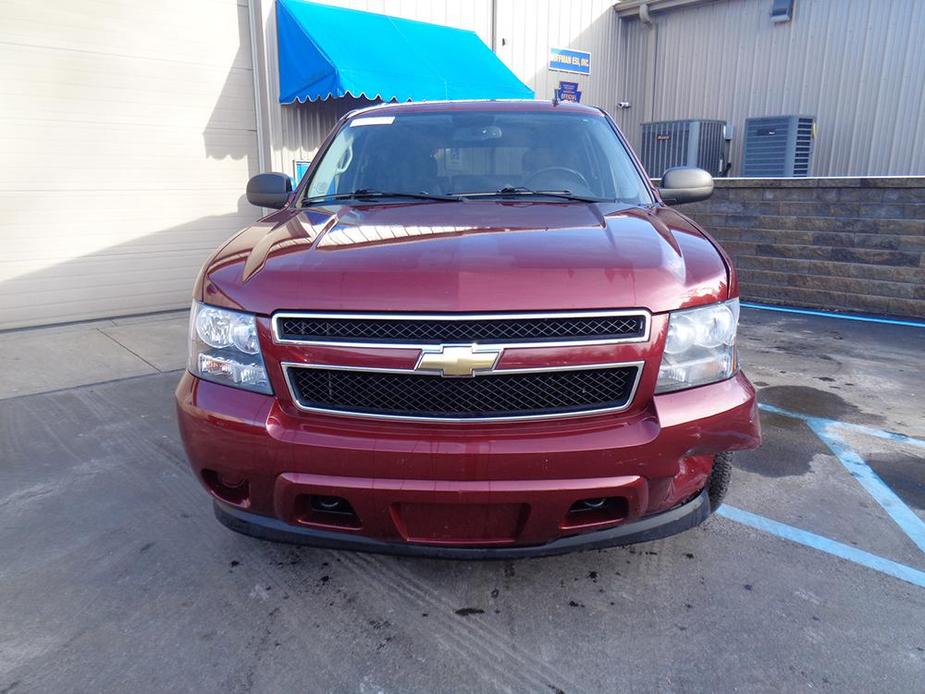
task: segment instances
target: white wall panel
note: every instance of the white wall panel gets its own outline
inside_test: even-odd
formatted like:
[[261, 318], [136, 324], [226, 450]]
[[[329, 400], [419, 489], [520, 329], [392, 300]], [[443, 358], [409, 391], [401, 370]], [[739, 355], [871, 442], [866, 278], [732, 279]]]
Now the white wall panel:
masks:
[[186, 1], [105, 0], [36, 2], [7, 0], [0, 5], [0, 222], [0, 329], [182, 307], [188, 304], [198, 266], [220, 242], [259, 216], [242, 198], [248, 176], [257, 171], [256, 122], [247, 6], [233, 0]]

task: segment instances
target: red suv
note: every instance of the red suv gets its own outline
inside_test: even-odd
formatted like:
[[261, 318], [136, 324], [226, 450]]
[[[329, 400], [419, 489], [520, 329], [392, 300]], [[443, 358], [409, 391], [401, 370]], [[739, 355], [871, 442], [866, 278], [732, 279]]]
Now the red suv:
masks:
[[630, 543], [662, 537], [698, 525], [718, 506], [729, 483], [730, 451], [758, 447], [760, 440], [754, 389], [736, 363], [735, 337], [739, 308], [735, 271], [721, 247], [693, 222], [665, 205], [706, 198], [713, 181], [702, 169], [669, 169], [655, 190], [613, 121], [601, 110], [575, 104], [513, 101], [388, 104], [353, 112], [336, 124], [295, 192], [287, 175], [262, 173], [247, 183], [250, 202], [278, 210], [231, 238], [205, 265], [196, 284], [191, 318], [189, 367], [176, 391], [181, 434], [195, 474], [214, 498], [217, 518], [233, 530], [265, 538], [355, 549], [464, 557], [511, 557]]

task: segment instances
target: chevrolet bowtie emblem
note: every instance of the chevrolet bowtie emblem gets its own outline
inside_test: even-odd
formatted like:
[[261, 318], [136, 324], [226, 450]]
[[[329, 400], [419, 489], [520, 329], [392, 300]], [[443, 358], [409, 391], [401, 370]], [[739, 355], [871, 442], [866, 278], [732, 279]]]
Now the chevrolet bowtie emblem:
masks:
[[476, 372], [492, 370], [501, 354], [501, 349], [482, 348], [471, 345], [443, 345], [439, 347], [423, 349], [415, 369], [419, 371], [438, 372], [445, 377], [469, 377], [474, 376]]

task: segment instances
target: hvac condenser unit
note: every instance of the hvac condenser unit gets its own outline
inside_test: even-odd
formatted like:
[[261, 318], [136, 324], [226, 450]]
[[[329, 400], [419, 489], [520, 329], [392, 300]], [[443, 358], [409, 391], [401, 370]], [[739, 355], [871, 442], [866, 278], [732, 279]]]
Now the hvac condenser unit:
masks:
[[755, 117], [746, 119], [745, 124], [742, 177], [805, 177], [810, 176], [814, 143], [815, 120], [813, 116], [792, 116]]
[[720, 120], [678, 120], [642, 123], [642, 145], [640, 151], [642, 163], [651, 177], [660, 177], [666, 169], [679, 166], [700, 167], [716, 177], [724, 173], [724, 131], [726, 123]]

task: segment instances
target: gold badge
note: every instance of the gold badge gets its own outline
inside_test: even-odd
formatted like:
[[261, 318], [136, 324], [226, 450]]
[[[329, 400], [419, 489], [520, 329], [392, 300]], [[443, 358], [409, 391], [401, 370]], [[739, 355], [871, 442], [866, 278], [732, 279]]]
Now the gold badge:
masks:
[[436, 372], [445, 377], [472, 377], [477, 372], [492, 371], [501, 353], [501, 349], [480, 348], [473, 345], [442, 345], [442, 346], [423, 350], [415, 369], [419, 371]]

